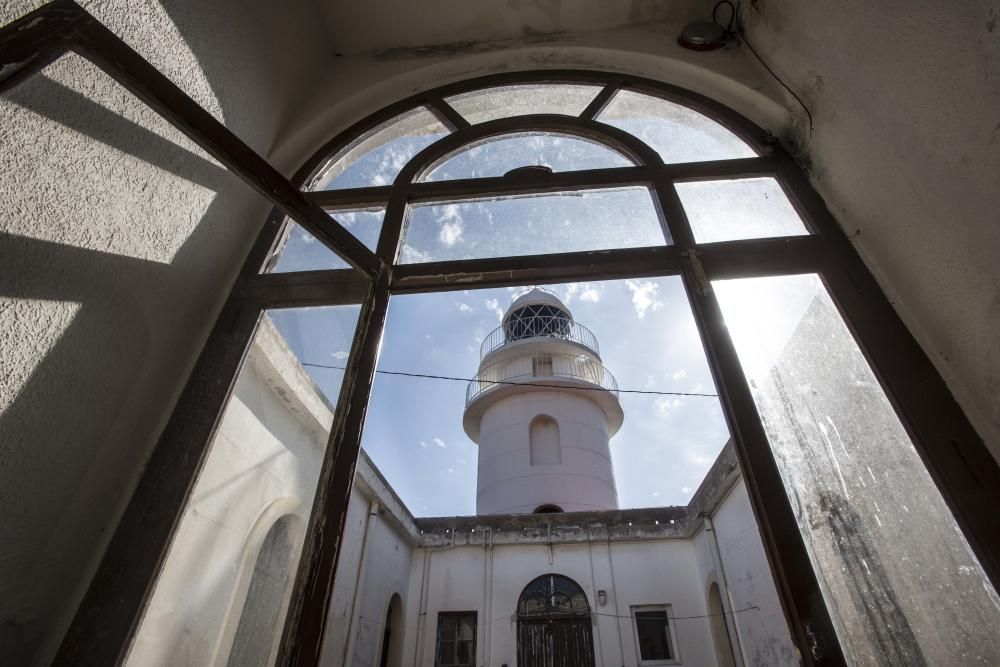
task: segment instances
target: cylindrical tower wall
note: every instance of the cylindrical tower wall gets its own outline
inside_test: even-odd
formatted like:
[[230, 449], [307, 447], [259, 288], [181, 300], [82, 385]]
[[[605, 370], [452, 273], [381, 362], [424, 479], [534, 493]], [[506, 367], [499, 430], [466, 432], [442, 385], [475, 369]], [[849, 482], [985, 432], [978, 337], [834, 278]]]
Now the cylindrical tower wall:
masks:
[[[512, 394], [496, 401], [484, 411], [480, 424], [477, 514], [529, 513], [544, 505], [554, 505], [565, 511], [586, 511], [618, 509], [618, 501], [610, 453], [607, 415], [597, 403], [579, 392], [570, 389]], [[557, 430], [558, 438], [555, 451], [552, 444]], [[532, 459], [532, 446], [536, 449], [534, 465]]]

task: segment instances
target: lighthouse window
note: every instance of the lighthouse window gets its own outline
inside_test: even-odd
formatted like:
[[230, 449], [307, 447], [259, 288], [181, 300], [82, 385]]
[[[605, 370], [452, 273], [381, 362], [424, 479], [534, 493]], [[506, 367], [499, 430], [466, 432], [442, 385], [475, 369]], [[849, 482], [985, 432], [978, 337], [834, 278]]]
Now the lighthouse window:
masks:
[[532, 420], [529, 427], [529, 437], [530, 459], [531, 465], [557, 465], [561, 463], [561, 448], [559, 424], [555, 419], [547, 415], [539, 415]]

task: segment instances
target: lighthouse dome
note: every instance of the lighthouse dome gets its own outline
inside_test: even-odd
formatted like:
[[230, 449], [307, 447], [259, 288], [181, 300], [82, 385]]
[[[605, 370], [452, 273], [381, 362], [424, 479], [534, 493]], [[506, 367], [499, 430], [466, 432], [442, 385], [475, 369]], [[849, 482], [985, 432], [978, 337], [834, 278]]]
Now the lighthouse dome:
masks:
[[571, 312], [555, 294], [542, 288], [534, 287], [515, 297], [504, 316], [502, 325], [507, 342], [542, 336], [561, 337], [568, 337], [572, 329], [573, 321]]

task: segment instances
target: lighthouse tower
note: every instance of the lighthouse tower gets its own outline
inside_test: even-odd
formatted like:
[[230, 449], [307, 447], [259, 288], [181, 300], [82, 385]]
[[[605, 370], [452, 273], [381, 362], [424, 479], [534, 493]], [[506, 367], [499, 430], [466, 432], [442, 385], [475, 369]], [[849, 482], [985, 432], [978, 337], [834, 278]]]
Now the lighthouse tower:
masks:
[[477, 514], [495, 514], [618, 509], [618, 499], [608, 441], [622, 425], [624, 416], [618, 399], [616, 379], [603, 367], [596, 338], [587, 328], [575, 322], [569, 309], [552, 292], [534, 287], [515, 298], [499, 326], [482, 343], [479, 371], [467, 390], [464, 427], [470, 438], [479, 445], [477, 499]]

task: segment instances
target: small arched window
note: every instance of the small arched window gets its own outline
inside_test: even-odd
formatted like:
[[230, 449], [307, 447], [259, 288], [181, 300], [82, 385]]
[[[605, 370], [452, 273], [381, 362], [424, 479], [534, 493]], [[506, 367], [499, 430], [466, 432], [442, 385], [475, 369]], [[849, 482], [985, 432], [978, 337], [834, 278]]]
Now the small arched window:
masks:
[[277, 520], [269, 530], [262, 543], [256, 559], [250, 583], [240, 616], [234, 640], [227, 664], [232, 667], [265, 666], [273, 663], [282, 627], [281, 620], [293, 571], [296, 545], [293, 515], [285, 515]]
[[545, 504], [536, 508], [533, 513], [562, 513], [564, 510], [560, 507], [556, 505], [552, 504]]
[[534, 466], [539, 465], [557, 465], [561, 463], [561, 448], [559, 426], [555, 419], [547, 415], [538, 415], [530, 422], [529, 431], [530, 464]]

